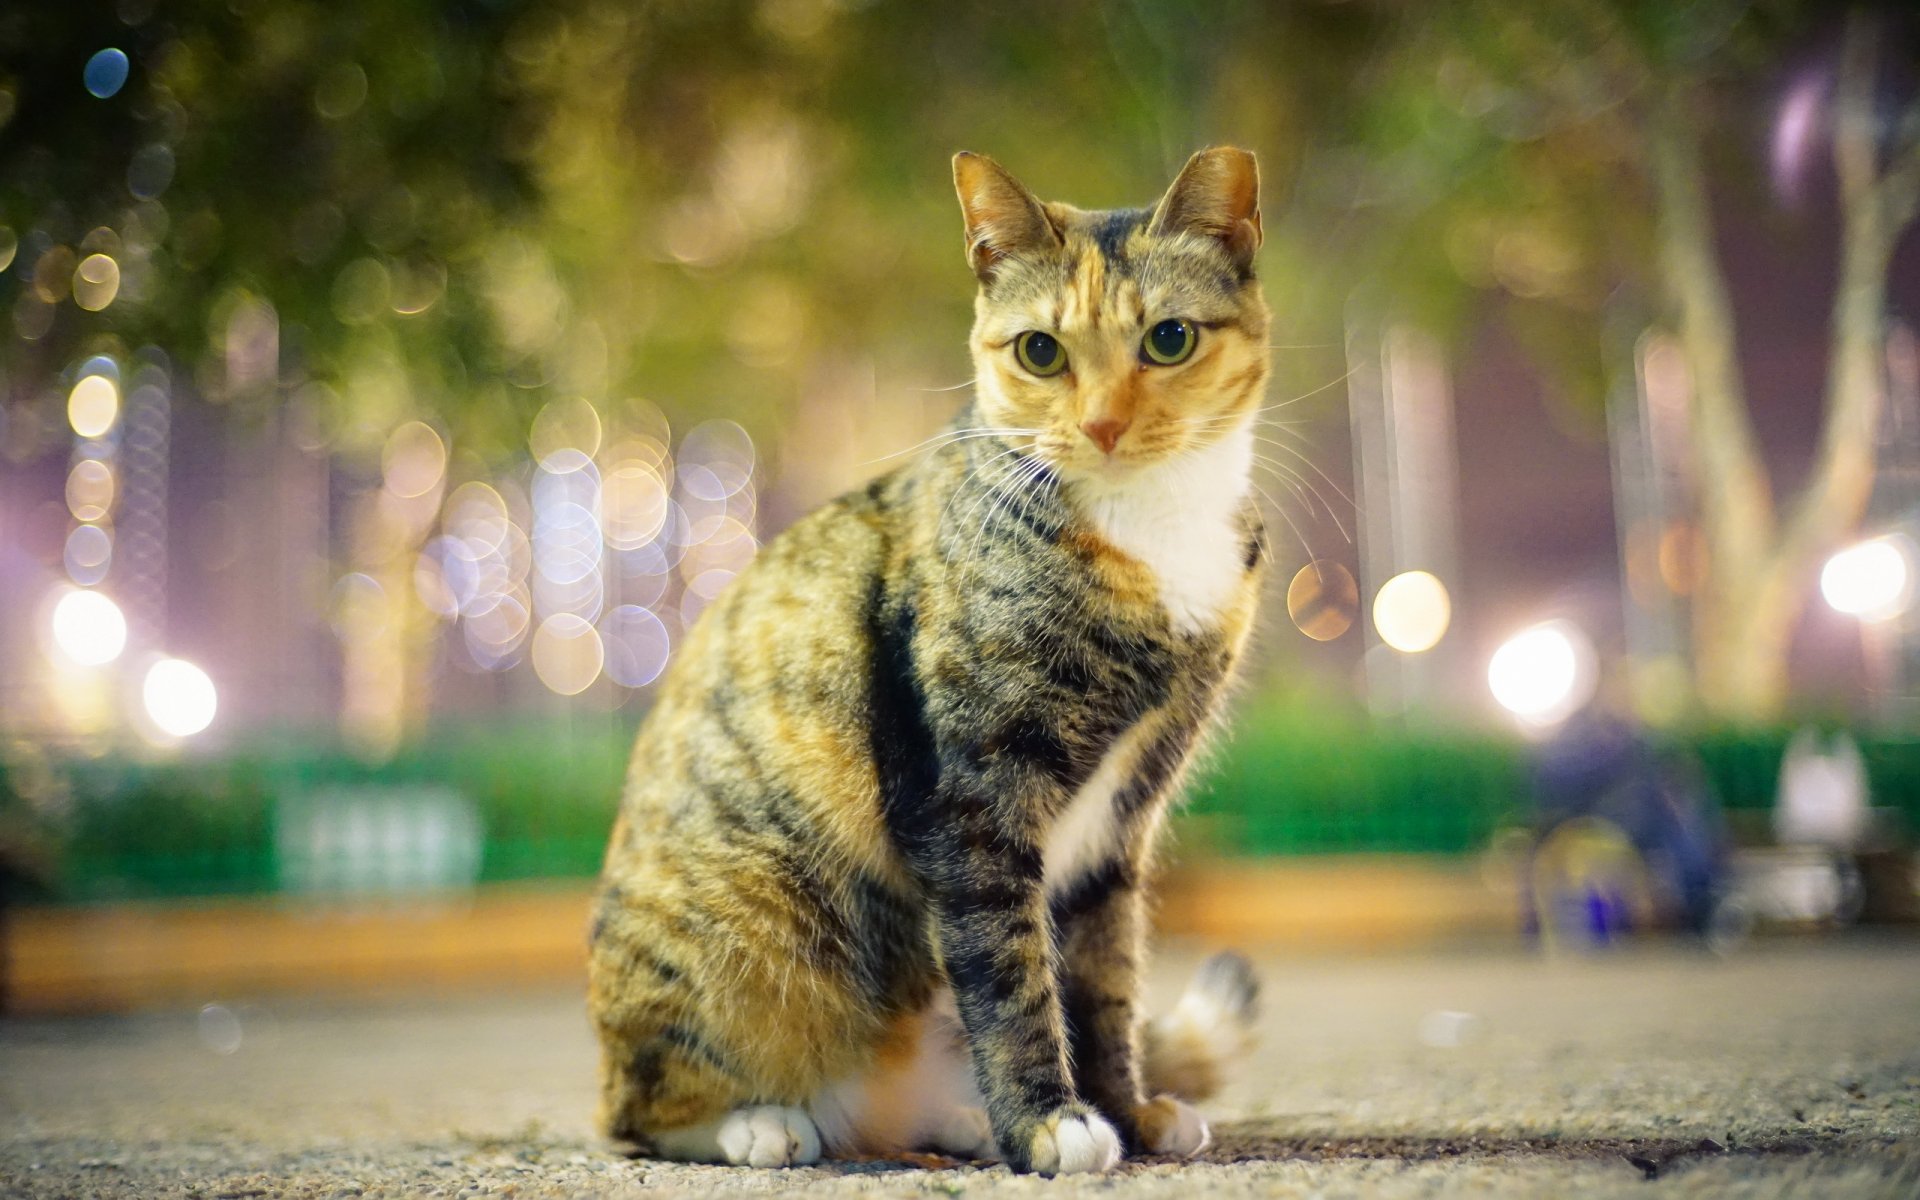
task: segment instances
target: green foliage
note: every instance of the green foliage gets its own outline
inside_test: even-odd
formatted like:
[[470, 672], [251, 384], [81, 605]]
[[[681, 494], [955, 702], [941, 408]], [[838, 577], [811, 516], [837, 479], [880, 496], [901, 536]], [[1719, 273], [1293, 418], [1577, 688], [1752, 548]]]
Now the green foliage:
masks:
[[[0, 20], [0, 82], [13, 112], [0, 126], [0, 210], [21, 241], [19, 264], [0, 284], [15, 309], [49, 298], [30, 273], [50, 246], [104, 249], [122, 264], [122, 295], [102, 313], [54, 302], [51, 326], [27, 350], [40, 375], [54, 374], [80, 352], [118, 352], [152, 342], [199, 371], [203, 391], [240, 408], [281, 398], [270, 363], [263, 378], [227, 370], [235, 312], [262, 299], [276, 312], [280, 379], [293, 386], [311, 377], [344, 384], [359, 363], [389, 361], [402, 368], [414, 395], [391, 411], [327, 411], [324, 419], [363, 418], [384, 428], [414, 408], [461, 407], [468, 375], [493, 368], [493, 334], [475, 282], [490, 237], [528, 214], [533, 196], [527, 173], [508, 151], [509, 99], [493, 75], [510, 17], [477, 5], [274, 3], [121, 4], [118, 21], [90, 5], [13, 5]], [[118, 94], [98, 99], [81, 87], [81, 65], [103, 45], [126, 50], [132, 75]]]
[[[16, 5], [0, 18], [0, 218], [21, 240], [18, 266], [0, 275], [0, 302], [52, 318], [50, 328], [13, 343], [14, 393], [41, 389], [81, 354], [156, 344], [196, 370], [203, 393], [238, 410], [295, 395], [340, 447], [362, 450], [405, 416], [442, 417], [465, 446], [489, 457], [518, 446], [529, 413], [551, 395], [644, 396], [688, 417], [723, 410], [761, 433], [776, 431], [808, 388], [850, 365], [874, 364], [882, 378], [959, 377], [970, 290], [946, 173], [949, 153], [967, 146], [997, 154], [1047, 194], [1094, 205], [1149, 202], [1189, 151], [1210, 141], [1243, 141], [1267, 152], [1276, 226], [1285, 227], [1289, 166], [1305, 163], [1310, 133], [1339, 115], [1348, 56], [1367, 54], [1380, 19], [1360, 8], [1187, 3], [932, 7], [899, 3], [521, 4], [271, 0], [150, 6], [128, 0], [114, 16], [76, 5]], [[95, 314], [64, 300], [58, 255], [38, 288], [33, 270], [55, 246], [84, 252], [90, 235], [123, 265], [122, 297]], [[277, 320], [281, 385], [230, 370], [236, 316], [263, 302]], [[1345, 288], [1308, 253], [1314, 233], [1280, 230], [1270, 260], [1280, 293]], [[82, 64], [103, 45], [125, 49], [134, 71], [119, 94], [98, 100], [81, 87]], [[164, 188], [135, 162], [171, 161]]]
[[1207, 772], [1191, 804], [1209, 849], [1252, 856], [1340, 853], [1468, 853], [1484, 848], [1495, 829], [1522, 816], [1527, 802], [1524, 754], [1511, 740], [1370, 731], [1360, 728], [1334, 735], [1285, 724], [1247, 722], [1213, 771]]
[[[525, 727], [443, 730], [378, 767], [358, 762], [325, 745], [295, 740], [253, 745], [225, 759], [169, 764], [108, 760], [65, 763], [66, 817], [51, 828], [60, 866], [55, 895], [73, 901], [275, 892], [285, 885], [274, 828], [290, 799], [320, 794], [391, 797], [449, 788], [473, 802], [483, 830], [480, 882], [589, 877], [598, 870], [615, 807], [630, 731]], [[1365, 853], [1471, 854], [1485, 848], [1496, 829], [1528, 819], [1528, 750], [1518, 739], [1392, 731], [1296, 720], [1257, 710], [1243, 718], [1221, 754], [1197, 779], [1179, 838], [1188, 852], [1259, 856]], [[1669, 749], [1700, 761], [1714, 796], [1733, 814], [1753, 814], [1734, 828], [1765, 836], [1760, 815], [1772, 807], [1789, 730], [1707, 731], [1673, 741]], [[1920, 740], [1861, 736], [1875, 804], [1897, 808], [1908, 837], [1920, 832]]]
[[[342, 446], [364, 447], [406, 415], [437, 415], [483, 457], [518, 448], [528, 414], [551, 395], [645, 396], [689, 417], [719, 410], [773, 433], [822, 381], [864, 363], [884, 379], [962, 376], [967, 283], [945, 158], [961, 147], [994, 153], [1043, 193], [1094, 206], [1148, 201], [1192, 148], [1232, 140], [1258, 149], [1268, 170], [1266, 271], [1285, 343], [1335, 343], [1349, 293], [1443, 331], [1464, 327], [1490, 293], [1524, 300], [1532, 345], [1590, 380], [1600, 306], [1624, 283], [1648, 294], [1648, 213], [1639, 172], [1647, 105], [1677, 88], [1713, 123], [1719, 87], [1763, 68], [1809, 35], [1818, 5], [1478, 0], [1460, 5], [1267, 5], [1250, 1], [941, 6], [789, 0], [619, 4], [604, 0], [226, 0], [124, 1], [113, 12], [87, 5], [12, 5], [0, 18], [0, 220], [21, 239], [17, 266], [0, 275], [0, 304], [33, 308], [34, 266], [52, 246], [118, 245], [127, 277], [123, 298], [96, 315], [59, 301], [46, 333], [13, 345], [17, 392], [39, 386], [83, 352], [153, 343], [199, 369], [204, 391], [239, 407], [300, 393]], [[234, 313], [251, 300], [270, 303], [279, 323], [283, 386], [228, 377], [223, 362]], [[109, 44], [130, 54], [133, 76], [116, 96], [96, 100], [80, 84], [87, 56]], [[170, 182], [156, 192], [141, 154], [171, 156]], [[1315, 362], [1280, 384], [1325, 382]]]

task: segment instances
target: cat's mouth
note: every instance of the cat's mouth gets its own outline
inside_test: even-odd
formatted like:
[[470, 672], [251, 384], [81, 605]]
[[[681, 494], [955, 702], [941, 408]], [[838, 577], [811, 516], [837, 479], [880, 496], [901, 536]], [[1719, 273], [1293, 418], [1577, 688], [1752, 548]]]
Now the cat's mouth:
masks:
[[1165, 455], [1123, 454], [1103, 455], [1081, 456], [1056, 468], [1056, 473], [1064, 481], [1080, 485], [1095, 492], [1104, 493], [1125, 491], [1150, 475], [1151, 469], [1165, 459]]
[[1062, 473], [1068, 476], [1119, 485], [1196, 447], [1189, 444], [1170, 442], [1163, 438], [1155, 441], [1130, 444], [1124, 442], [1109, 452], [1089, 446], [1073, 447], [1060, 456]]

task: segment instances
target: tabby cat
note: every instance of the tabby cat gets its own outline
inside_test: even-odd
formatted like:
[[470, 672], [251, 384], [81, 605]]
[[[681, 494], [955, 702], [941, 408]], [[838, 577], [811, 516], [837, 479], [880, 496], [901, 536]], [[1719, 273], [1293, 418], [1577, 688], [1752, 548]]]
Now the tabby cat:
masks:
[[814, 512], [774, 539], [694, 626], [637, 739], [591, 922], [590, 1011], [602, 1044], [603, 1127], [665, 1158], [771, 1166], [926, 1148], [1049, 1174], [1108, 1170], [1127, 1152], [1190, 1155], [1208, 1143], [1207, 1125], [1170, 1091], [1206, 1094], [1245, 1041], [1255, 986], [1242, 959], [1212, 961], [1170, 1016], [1144, 1026], [1137, 1008], [1147, 879], [1164, 815], [1246, 641], [1267, 546], [1249, 491], [1254, 422], [1267, 376], [1269, 316], [1252, 271], [1261, 236], [1256, 160], [1240, 149], [1196, 153], [1155, 208], [1097, 212], [1039, 201], [991, 159], [963, 152], [953, 162], [977, 293], [974, 403], [931, 452]]

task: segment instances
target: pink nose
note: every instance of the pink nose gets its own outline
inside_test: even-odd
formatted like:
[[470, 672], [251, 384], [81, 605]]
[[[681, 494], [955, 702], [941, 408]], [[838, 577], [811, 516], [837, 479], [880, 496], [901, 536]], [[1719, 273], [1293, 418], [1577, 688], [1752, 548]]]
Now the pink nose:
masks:
[[1129, 420], [1111, 416], [1102, 416], [1082, 423], [1080, 427], [1083, 433], [1107, 454], [1112, 453], [1119, 439], [1131, 425]]

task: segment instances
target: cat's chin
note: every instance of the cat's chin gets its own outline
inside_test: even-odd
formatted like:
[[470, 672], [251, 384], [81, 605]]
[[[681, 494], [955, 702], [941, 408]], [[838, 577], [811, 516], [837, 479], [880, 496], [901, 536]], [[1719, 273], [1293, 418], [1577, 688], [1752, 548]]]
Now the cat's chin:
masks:
[[1108, 493], [1125, 490], [1148, 481], [1158, 474], [1158, 469], [1182, 457], [1182, 453], [1145, 455], [1105, 458], [1097, 461], [1056, 464], [1053, 470], [1062, 481], [1078, 485], [1089, 492]]

